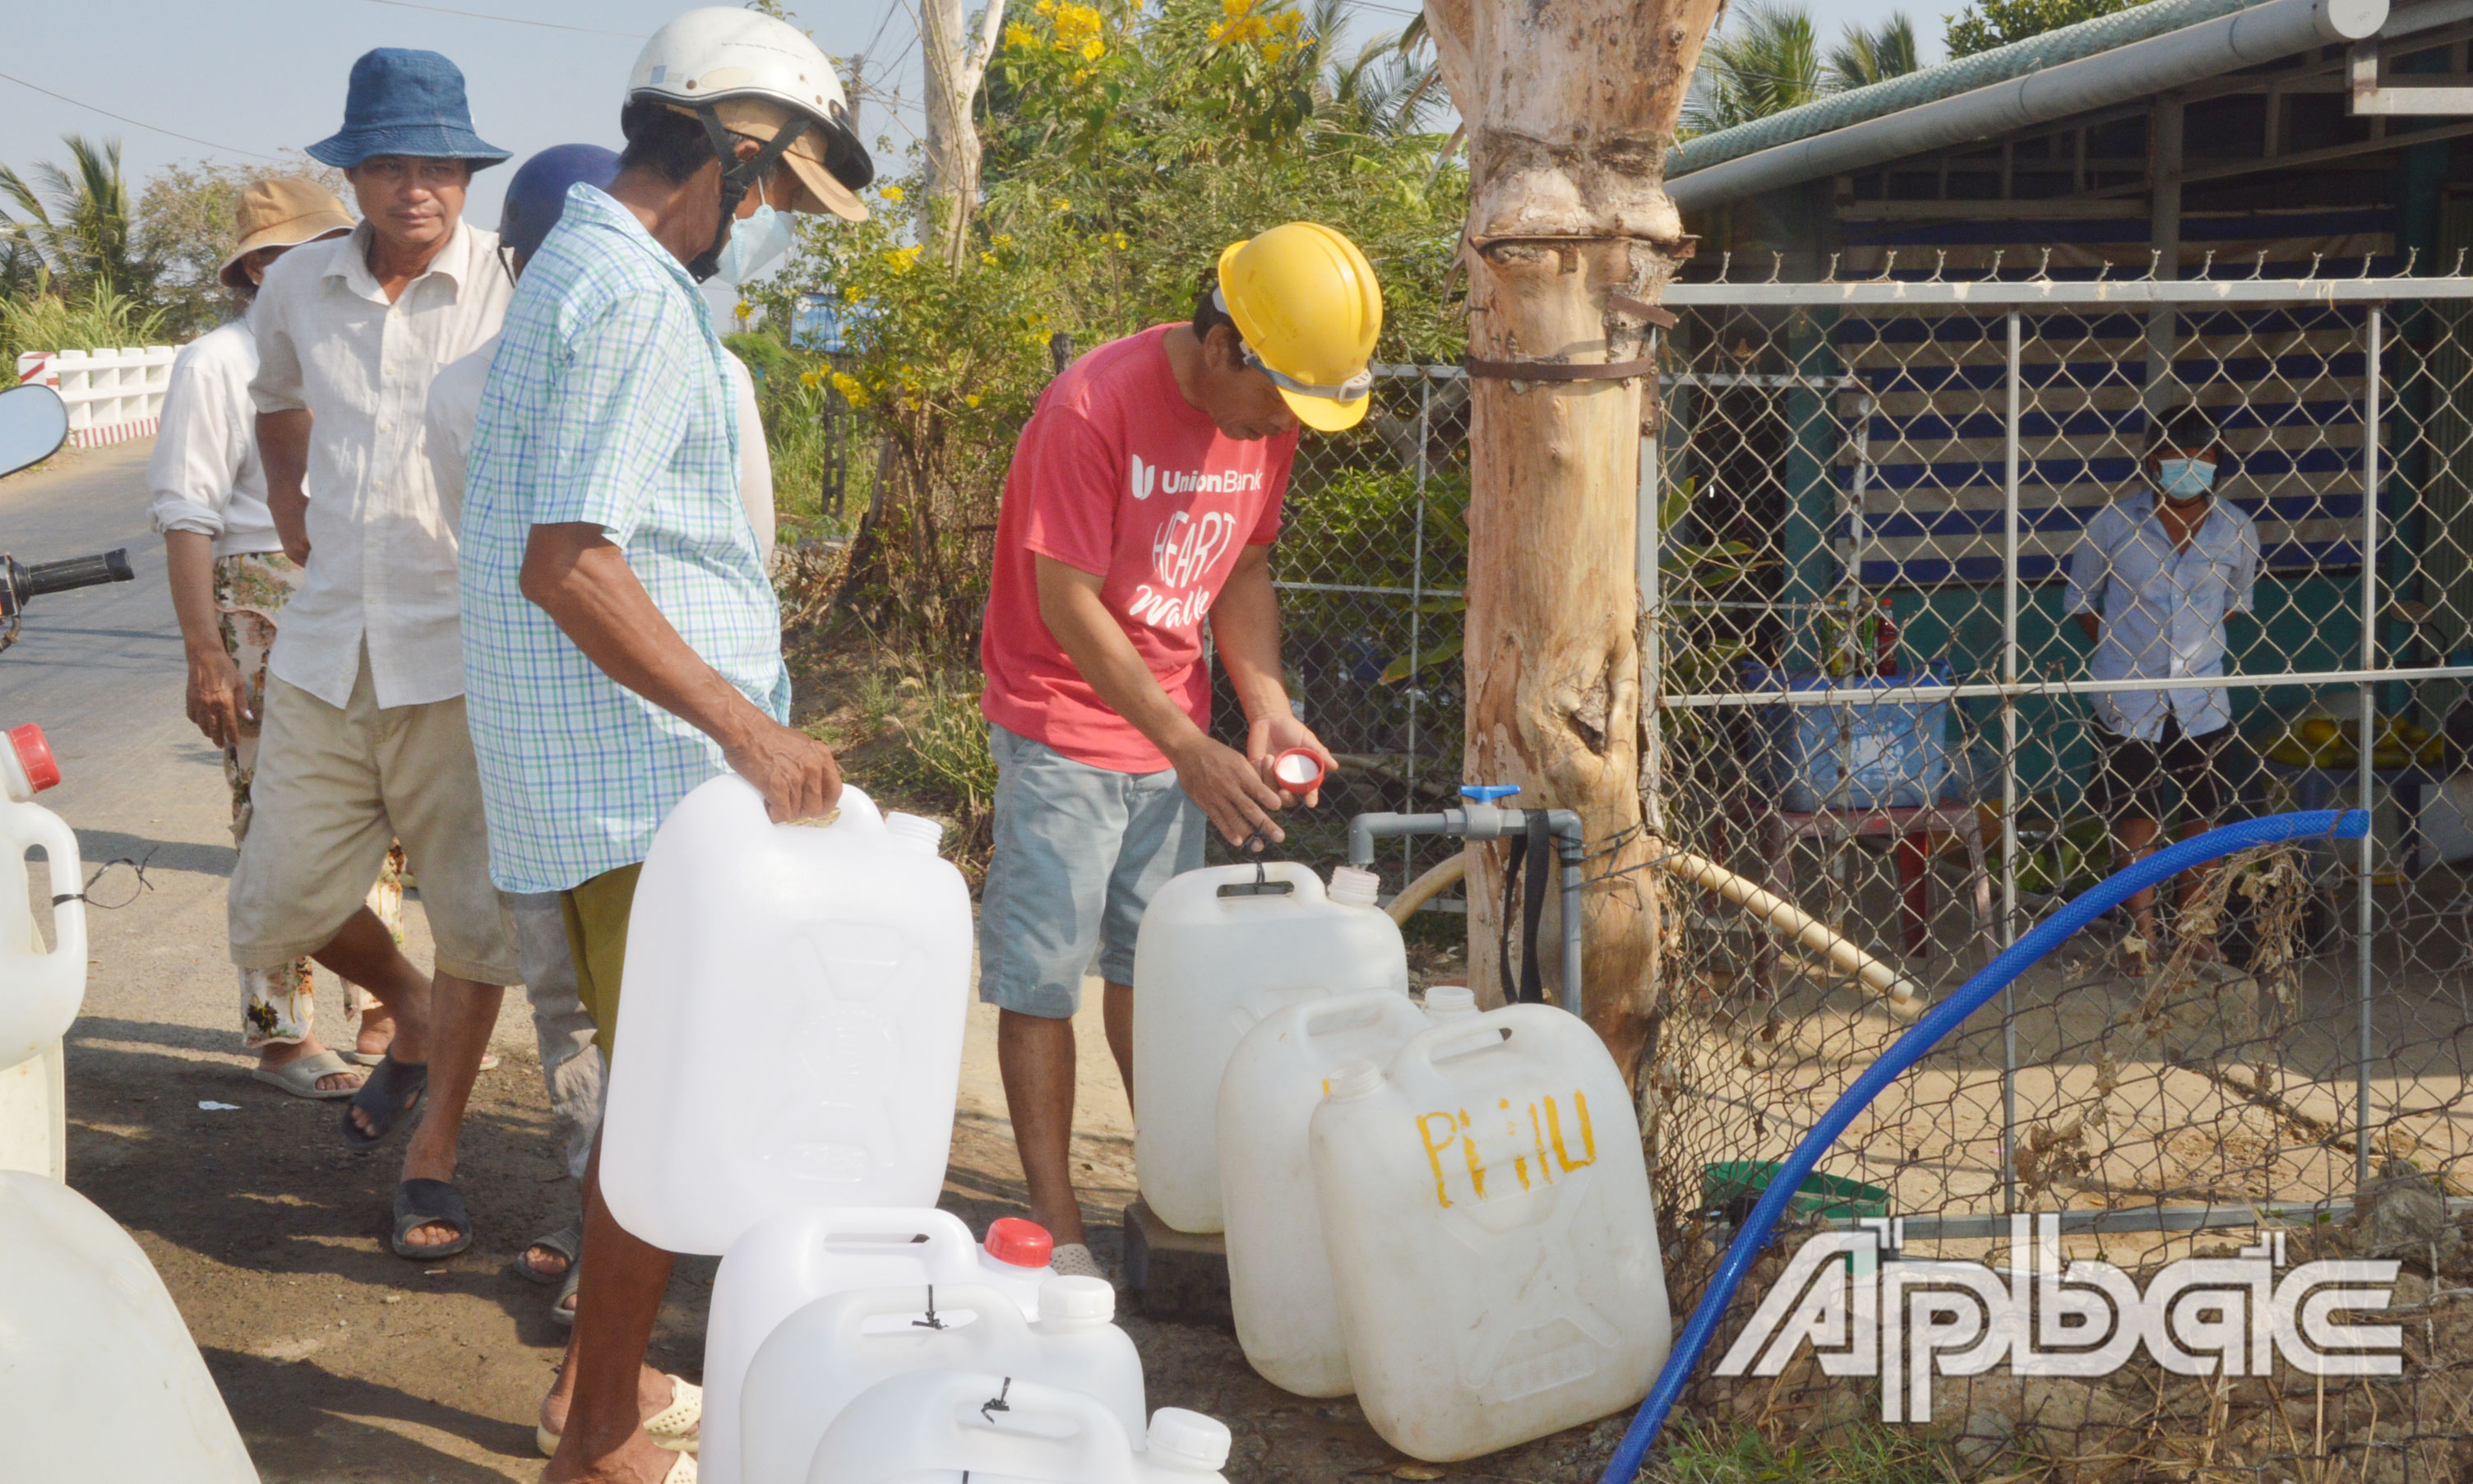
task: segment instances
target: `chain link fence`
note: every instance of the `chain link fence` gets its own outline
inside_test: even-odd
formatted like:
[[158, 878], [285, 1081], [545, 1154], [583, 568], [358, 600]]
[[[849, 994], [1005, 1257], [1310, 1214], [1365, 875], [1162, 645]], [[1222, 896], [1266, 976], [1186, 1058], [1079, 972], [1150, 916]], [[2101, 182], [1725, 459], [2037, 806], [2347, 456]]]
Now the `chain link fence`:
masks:
[[[1346, 861], [1346, 820], [1366, 811], [1434, 809], [1455, 799], [1461, 772], [1463, 690], [1459, 661], [1467, 544], [1467, 384], [1457, 367], [1377, 366], [1369, 416], [1348, 434], [1308, 436], [1300, 444], [1272, 561], [1281, 608], [1288, 687], [1302, 715], [1343, 766], [1316, 811], [1292, 811], [1283, 821], [1291, 835], [1282, 853], [1327, 868]], [[1441, 859], [1450, 847], [1429, 839], [1392, 843], [1381, 863], [1395, 887]], [[1214, 710], [1227, 741], [1240, 740], [1243, 717], [1222, 675]], [[1214, 838], [1213, 860], [1236, 856]], [[1454, 897], [1433, 904], [1445, 913], [1460, 907]]]
[[[1655, 481], [1662, 559], [1650, 610], [1661, 661], [1657, 796], [1672, 842], [1782, 894], [1827, 931], [1797, 943], [1700, 888], [1669, 889], [1665, 1027], [1646, 1099], [1686, 1291], [1801, 1132], [1907, 1028], [1853, 970], [1875, 962], [1939, 997], [2063, 901], [2159, 838], [2256, 810], [2365, 806], [2376, 826], [2359, 845], [2253, 852], [2087, 931], [1967, 1022], [1859, 1119], [1796, 1203], [1810, 1225], [1896, 1214], [1919, 1255], [2005, 1260], [2010, 1212], [2057, 1213], [2066, 1255], [2135, 1268], [2292, 1226], [2331, 1251], [2407, 1259], [2402, 1309], [2465, 1279], [2456, 1228], [2473, 1191], [2473, 985], [2468, 985], [2466, 743], [2473, 742], [2473, 519], [2465, 512], [2473, 278], [1899, 281], [1693, 285], [1670, 294]], [[2473, 1332], [2443, 1299], [2410, 1328], [2402, 1379], [2329, 1382], [2294, 1431], [2290, 1401], [2311, 1379], [2134, 1376], [2062, 1393], [2005, 1376], [1944, 1391], [1956, 1419], [1990, 1418], [1983, 1451], [2053, 1464], [2059, 1476], [2452, 1479], [2473, 1476]], [[1702, 1394], [1781, 1419], [1849, 1403], [1808, 1364], [1774, 1380]], [[2197, 524], [2156, 505], [2151, 454], [2219, 458], [2212, 511]], [[2425, 1209], [2428, 1231], [2398, 1228], [2392, 1192]]]

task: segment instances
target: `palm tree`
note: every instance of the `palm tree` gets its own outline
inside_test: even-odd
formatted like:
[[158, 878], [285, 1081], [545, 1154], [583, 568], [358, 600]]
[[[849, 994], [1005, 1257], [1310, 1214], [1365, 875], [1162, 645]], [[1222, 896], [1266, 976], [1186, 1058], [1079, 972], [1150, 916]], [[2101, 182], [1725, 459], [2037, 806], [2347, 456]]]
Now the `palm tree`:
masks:
[[62, 136], [73, 164], [67, 171], [48, 161], [32, 167], [32, 181], [10, 167], [0, 165], [0, 238], [9, 244], [8, 257], [20, 263], [29, 255], [58, 281], [76, 288], [97, 287], [121, 295], [143, 294], [153, 285], [153, 266], [140, 260], [135, 250], [131, 203], [121, 170], [121, 143], [117, 138], [97, 142], [74, 133]]
[[1707, 41], [1693, 96], [1686, 104], [1686, 132], [1711, 132], [1765, 117], [1816, 99], [1823, 93], [1825, 81], [1812, 14], [1798, 5], [1757, 0], [1740, 12], [1740, 22]]
[[1825, 66], [1825, 82], [1832, 91], [1864, 86], [1915, 71], [1919, 65], [1915, 29], [1911, 17], [1902, 12], [1893, 15], [1875, 30], [1867, 31], [1859, 26], [1849, 26], [1829, 54]]

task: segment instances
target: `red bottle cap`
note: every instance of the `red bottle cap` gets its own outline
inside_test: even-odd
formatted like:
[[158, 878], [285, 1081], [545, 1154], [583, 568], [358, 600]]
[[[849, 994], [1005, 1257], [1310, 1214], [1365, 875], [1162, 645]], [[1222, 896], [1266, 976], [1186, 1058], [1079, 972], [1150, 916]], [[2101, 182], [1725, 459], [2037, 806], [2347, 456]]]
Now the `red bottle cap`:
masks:
[[983, 1246], [989, 1256], [1007, 1265], [1034, 1269], [1046, 1267], [1052, 1258], [1053, 1241], [1050, 1232], [1034, 1222], [1020, 1217], [1003, 1217], [992, 1223]]
[[27, 724], [10, 730], [7, 735], [32, 788], [38, 793], [61, 782], [61, 774], [45, 736], [37, 725]]
[[1320, 758], [1311, 751], [1302, 748], [1292, 748], [1280, 753], [1274, 760], [1273, 773], [1286, 791], [1301, 797], [1315, 790], [1323, 779], [1324, 768]]

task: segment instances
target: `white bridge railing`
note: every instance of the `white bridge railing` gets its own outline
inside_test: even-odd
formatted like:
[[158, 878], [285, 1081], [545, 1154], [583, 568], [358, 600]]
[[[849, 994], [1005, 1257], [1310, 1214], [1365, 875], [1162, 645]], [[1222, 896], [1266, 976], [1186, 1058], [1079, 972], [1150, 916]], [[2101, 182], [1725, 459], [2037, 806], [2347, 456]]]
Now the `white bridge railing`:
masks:
[[27, 351], [17, 356], [17, 381], [52, 386], [66, 403], [70, 425], [69, 443], [79, 446], [99, 446], [155, 434], [177, 347], [161, 346], [86, 350]]

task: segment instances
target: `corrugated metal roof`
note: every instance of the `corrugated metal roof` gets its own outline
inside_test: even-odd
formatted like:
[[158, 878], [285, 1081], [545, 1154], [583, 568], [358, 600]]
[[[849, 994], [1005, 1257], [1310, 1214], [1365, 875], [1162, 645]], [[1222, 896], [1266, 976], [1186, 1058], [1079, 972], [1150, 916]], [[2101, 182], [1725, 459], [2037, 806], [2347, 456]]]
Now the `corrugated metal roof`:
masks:
[[1860, 88], [1834, 94], [1763, 119], [1686, 141], [1669, 153], [1666, 175], [1669, 180], [1744, 156], [2024, 76], [2134, 42], [2256, 7], [2268, 0], [2152, 0], [2146, 4]]

